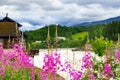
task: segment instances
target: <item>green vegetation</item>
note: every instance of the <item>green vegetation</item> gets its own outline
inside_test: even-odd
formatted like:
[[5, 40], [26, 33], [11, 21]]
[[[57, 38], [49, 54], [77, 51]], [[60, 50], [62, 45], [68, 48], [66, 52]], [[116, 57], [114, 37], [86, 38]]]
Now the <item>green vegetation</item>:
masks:
[[105, 25], [105, 28], [103, 32], [103, 36], [109, 38], [107, 39], [112, 40], [117, 41], [118, 39], [118, 34], [120, 34], [120, 21], [114, 21]]
[[[59, 40], [59, 47], [63, 48], [70, 47], [74, 47], [78, 48], [82, 47], [86, 42], [88, 37], [89, 40], [93, 40], [94, 41], [96, 36], [98, 39], [101, 35], [102, 36], [106, 39], [107, 38], [108, 40], [112, 40], [116, 42], [118, 39], [118, 34], [120, 34], [120, 21], [112, 21], [114, 22], [104, 24], [100, 24], [89, 26], [83, 26], [69, 27], [65, 26], [57, 25], [58, 32], [58, 36], [63, 37], [67, 38], [65, 39], [67, 40]], [[28, 31], [24, 32], [28, 35], [27, 41], [30, 43], [30, 46], [32, 49], [47, 48], [47, 43], [46, 43], [48, 28], [49, 27], [50, 31], [50, 35], [51, 43], [50, 43], [54, 49], [55, 41], [55, 35], [56, 25], [50, 25], [48, 26], [46, 26], [37, 30], [32, 31]], [[35, 41], [41, 41], [41, 43], [35, 43]], [[87, 36], [88, 35], [90, 36]]]
[[[85, 37], [87, 36], [84, 36], [88, 33], [83, 31], [87, 31], [87, 28], [81, 27], [69, 27], [65, 26], [57, 25], [58, 32], [58, 36], [63, 37], [67, 38], [65, 39], [67, 40], [59, 40], [58, 45], [59, 43], [59, 47], [63, 48], [70, 47], [78, 47], [83, 46], [83, 41], [84, 43], [86, 39]], [[48, 27], [49, 27], [50, 31], [50, 37], [51, 43], [50, 41], [51, 47], [55, 48], [54, 47], [55, 43], [55, 35], [56, 25], [52, 25], [48, 26], [46, 26], [40, 29], [33, 31], [28, 31], [24, 32], [28, 35], [27, 42], [28, 40], [28, 44], [29, 42], [31, 46], [30, 45], [31, 49], [47, 48], [47, 37]], [[78, 31], [80, 34], [81, 35], [82, 36], [78, 37], [79, 39], [79, 40], [74, 39], [75, 34], [74, 36], [74, 34], [78, 33]], [[40, 43], [39, 43], [35, 41], [40, 41]], [[81, 41], [80, 37], [81, 38], [83, 39]], [[81, 33], [80, 32], [84, 32], [82, 33]], [[77, 34], [78, 35], [80, 35], [79, 34]]]
[[109, 39], [110, 40], [117, 41], [118, 39], [118, 34], [120, 34], [120, 21], [112, 21], [112, 22], [100, 25], [89, 26], [88, 28], [89, 36], [90, 39], [95, 39], [95, 37], [97, 37], [104, 36], [104, 37]]
[[81, 33], [77, 33], [72, 35], [72, 39], [77, 40], [84, 40], [84, 39], [88, 34], [88, 32], [79, 32]]
[[[46, 26], [40, 29], [33, 31], [28, 31], [24, 32], [28, 35], [29, 35], [28, 40], [29, 42], [40, 41], [45, 41], [47, 37], [48, 27], [49, 27], [50, 31], [50, 36], [52, 40], [55, 36], [55, 25], [50, 25], [50, 26]], [[58, 29], [58, 35], [61, 36], [68, 38], [69, 36], [73, 34], [73, 29], [65, 26], [58, 25], [57, 27]]]
[[95, 52], [98, 56], [102, 56], [105, 55], [106, 51], [107, 46], [108, 47], [111, 48], [113, 44], [113, 42], [106, 39], [103, 39], [105, 38], [101, 36], [100, 38], [96, 38], [96, 40], [92, 41], [92, 47]]

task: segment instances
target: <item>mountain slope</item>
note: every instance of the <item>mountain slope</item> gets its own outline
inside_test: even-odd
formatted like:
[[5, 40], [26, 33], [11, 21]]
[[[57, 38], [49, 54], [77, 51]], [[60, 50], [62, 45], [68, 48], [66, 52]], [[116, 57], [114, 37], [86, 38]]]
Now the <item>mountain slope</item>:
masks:
[[120, 20], [120, 16], [116, 16], [118, 17], [115, 17], [103, 20], [90, 22], [85, 22], [75, 25], [71, 26], [73, 27], [80, 26], [87, 26], [99, 24], [104, 24], [109, 23], [116, 20]]

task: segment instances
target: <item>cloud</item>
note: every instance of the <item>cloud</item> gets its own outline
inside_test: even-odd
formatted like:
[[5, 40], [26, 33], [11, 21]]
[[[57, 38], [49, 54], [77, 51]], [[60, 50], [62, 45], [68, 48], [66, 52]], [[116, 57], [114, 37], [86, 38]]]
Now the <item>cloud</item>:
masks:
[[[120, 12], [120, 4], [119, 6], [120, 0], [100, 0], [27, 0], [23, 1], [19, 0], [3, 0], [5, 1], [1, 1], [0, 6], [0, 18], [3, 18], [7, 12], [9, 17], [17, 21], [23, 25], [24, 25], [22, 29], [27, 30], [28, 30], [28, 27], [30, 31], [31, 30], [40, 28], [44, 25], [54, 24], [58, 24], [70, 26], [76, 24], [78, 24], [82, 22], [91, 21], [101, 20], [106, 19], [112, 17], [119, 16]], [[27, 27], [24, 27], [25, 26]]]
[[43, 9], [51, 11], [49, 10], [59, 10], [63, 9], [63, 5], [64, 6], [62, 2], [59, 0], [46, 0], [46, 4], [44, 6], [43, 4]]
[[23, 22], [22, 25], [24, 27], [20, 27], [20, 30], [24, 31], [35, 30], [40, 28], [44, 26], [42, 25], [33, 25], [27, 22]]
[[120, 7], [119, 2], [120, 4], [120, 0], [113, 0], [115, 1], [111, 0], [62, 0], [62, 2], [66, 4], [69, 3], [69, 4], [74, 3], [79, 5], [83, 5], [83, 6], [91, 4], [100, 4], [107, 7], [109, 6], [110, 7]]

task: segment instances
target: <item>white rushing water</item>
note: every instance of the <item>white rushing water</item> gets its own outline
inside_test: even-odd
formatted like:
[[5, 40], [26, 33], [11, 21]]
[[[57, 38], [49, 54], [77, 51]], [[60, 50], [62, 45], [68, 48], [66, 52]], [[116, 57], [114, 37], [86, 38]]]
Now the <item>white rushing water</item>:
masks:
[[[77, 70], [79, 70], [82, 63], [82, 57], [83, 57], [85, 53], [91, 53], [92, 56], [96, 56], [95, 55], [93, 52], [87, 51], [72, 51], [72, 49], [67, 49], [61, 48], [63, 49], [58, 49], [58, 53], [60, 53], [61, 59], [62, 64], [63, 63], [67, 61], [70, 61], [72, 63], [72, 67]], [[37, 67], [42, 68], [43, 64], [44, 54], [48, 53], [47, 50], [48, 49], [40, 49], [39, 51], [39, 55], [35, 55], [34, 58], [34, 65]], [[70, 80], [70, 78], [68, 74], [68, 73], [60, 71], [58, 71], [58, 74], [63, 77], [66, 79], [64, 80]], [[51, 50], [54, 51], [56, 50]], [[97, 59], [99, 59], [98, 57]]]

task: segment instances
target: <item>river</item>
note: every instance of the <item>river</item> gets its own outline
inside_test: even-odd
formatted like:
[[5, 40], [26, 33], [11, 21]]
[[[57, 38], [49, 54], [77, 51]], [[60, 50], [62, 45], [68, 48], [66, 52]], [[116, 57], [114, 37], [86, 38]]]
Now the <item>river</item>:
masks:
[[[65, 61], [70, 61], [72, 63], [72, 67], [77, 70], [79, 70], [81, 67], [82, 61], [82, 57], [83, 57], [85, 53], [91, 53], [92, 56], [96, 56], [95, 55], [92, 51], [71, 51], [73, 50], [69, 48], [69, 49], [64, 48], [60, 48], [56, 51], [58, 51], [59, 54], [60, 52], [61, 58], [62, 59], [60, 59], [63, 64]], [[37, 67], [42, 68], [43, 64], [44, 55], [49, 52], [48, 51], [47, 49], [40, 49], [39, 51], [39, 55], [35, 55], [34, 58], [34, 65]], [[60, 71], [58, 71], [58, 74], [63, 77], [66, 79], [64, 80], [70, 80], [70, 78], [68, 74], [68, 73]], [[51, 50], [54, 52], [55, 50], [56, 49]], [[97, 59], [99, 59], [98, 57]]]

